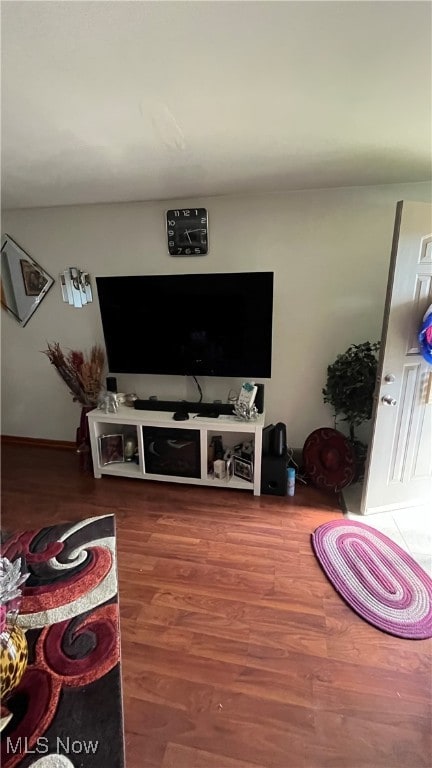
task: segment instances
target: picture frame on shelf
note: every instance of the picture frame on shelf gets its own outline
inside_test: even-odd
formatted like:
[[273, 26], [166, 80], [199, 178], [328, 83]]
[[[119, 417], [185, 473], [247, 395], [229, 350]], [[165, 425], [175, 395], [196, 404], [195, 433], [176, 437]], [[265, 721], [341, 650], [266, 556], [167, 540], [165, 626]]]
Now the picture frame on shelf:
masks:
[[238, 456], [232, 456], [232, 471], [234, 476], [245, 480], [253, 483], [253, 465], [252, 461], [243, 458]]
[[112, 463], [122, 463], [125, 461], [124, 452], [124, 435], [121, 433], [112, 434], [100, 435], [98, 439], [99, 441], [99, 446], [100, 462], [102, 466], [105, 466]]

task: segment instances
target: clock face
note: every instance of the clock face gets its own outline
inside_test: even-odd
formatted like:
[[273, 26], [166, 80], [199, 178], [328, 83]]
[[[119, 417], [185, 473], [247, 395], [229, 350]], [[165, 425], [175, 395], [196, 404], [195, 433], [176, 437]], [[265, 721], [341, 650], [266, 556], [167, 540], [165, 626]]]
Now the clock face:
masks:
[[171, 256], [191, 256], [207, 254], [208, 250], [208, 216], [206, 208], [187, 208], [185, 209], [175, 209], [166, 211], [166, 223], [167, 227], [168, 249]]

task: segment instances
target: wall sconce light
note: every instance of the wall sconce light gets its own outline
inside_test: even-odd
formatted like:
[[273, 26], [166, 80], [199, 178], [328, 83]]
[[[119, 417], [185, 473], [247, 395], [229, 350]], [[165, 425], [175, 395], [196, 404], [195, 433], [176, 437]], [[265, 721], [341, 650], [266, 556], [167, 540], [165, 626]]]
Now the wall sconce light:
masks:
[[92, 293], [89, 274], [80, 270], [80, 268], [70, 267], [60, 274], [60, 282], [63, 300], [73, 306], [79, 308], [91, 302], [92, 302]]

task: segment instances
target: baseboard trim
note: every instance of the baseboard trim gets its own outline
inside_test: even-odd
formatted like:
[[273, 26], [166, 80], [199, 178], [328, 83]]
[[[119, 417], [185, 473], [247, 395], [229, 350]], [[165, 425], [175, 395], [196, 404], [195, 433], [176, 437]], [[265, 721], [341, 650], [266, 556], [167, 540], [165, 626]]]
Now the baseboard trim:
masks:
[[1, 435], [1, 444], [15, 444], [23, 446], [43, 447], [48, 448], [54, 448], [62, 450], [72, 450], [76, 451], [76, 445], [74, 442], [35, 438], [10, 435]]

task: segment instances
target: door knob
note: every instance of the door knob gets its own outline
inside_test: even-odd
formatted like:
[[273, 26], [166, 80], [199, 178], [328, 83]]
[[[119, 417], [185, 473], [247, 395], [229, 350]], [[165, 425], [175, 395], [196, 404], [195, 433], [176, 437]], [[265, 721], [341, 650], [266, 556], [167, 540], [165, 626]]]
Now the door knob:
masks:
[[386, 405], [393, 406], [394, 406], [398, 403], [397, 402], [395, 399], [388, 395], [384, 395], [381, 399], [382, 403]]
[[388, 383], [393, 383], [395, 380], [395, 376], [392, 374], [388, 374], [384, 376], [384, 381]]

